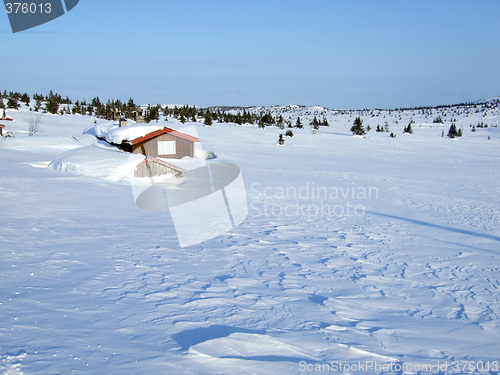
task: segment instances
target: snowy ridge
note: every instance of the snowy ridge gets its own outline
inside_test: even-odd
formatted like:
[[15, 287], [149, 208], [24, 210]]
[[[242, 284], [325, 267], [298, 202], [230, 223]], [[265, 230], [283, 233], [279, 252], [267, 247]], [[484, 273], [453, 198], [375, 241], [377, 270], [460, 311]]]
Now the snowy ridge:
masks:
[[418, 119], [418, 122], [432, 124], [435, 118], [442, 116], [446, 123], [450, 123], [452, 118], [456, 117], [459, 122], [467, 122], [467, 126], [471, 125], [475, 125], [485, 117], [491, 118], [495, 115], [495, 124], [499, 125], [496, 119], [500, 113], [500, 97], [479, 100], [474, 102], [451, 105], [442, 105], [434, 107], [425, 107], [398, 109], [332, 109], [321, 106], [287, 105], [283, 105], [268, 107], [247, 107], [243, 108], [233, 107], [226, 109], [223, 107], [214, 107], [214, 109], [221, 109], [233, 114], [242, 113], [244, 110], [253, 114], [258, 114], [269, 113], [275, 117], [283, 116], [285, 120], [295, 121], [299, 116], [303, 121], [303, 125], [308, 125], [316, 116], [318, 120], [325, 118], [330, 122], [338, 122], [348, 116], [362, 116], [365, 124], [374, 125], [383, 125], [386, 121], [390, 123], [399, 124], [404, 117], [409, 121]]

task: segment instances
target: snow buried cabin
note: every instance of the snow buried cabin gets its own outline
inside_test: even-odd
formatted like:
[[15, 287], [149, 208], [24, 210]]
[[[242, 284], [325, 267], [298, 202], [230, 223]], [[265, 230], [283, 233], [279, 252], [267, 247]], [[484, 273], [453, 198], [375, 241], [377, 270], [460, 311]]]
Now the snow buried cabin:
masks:
[[[156, 124], [138, 124], [126, 125], [126, 121], [120, 121], [119, 127], [115, 124], [103, 123], [98, 124], [85, 132], [93, 135], [99, 139], [117, 147], [124, 152], [144, 155], [146, 159], [137, 165], [135, 173], [135, 177], [148, 177], [169, 174], [176, 176], [182, 176], [185, 170], [171, 163], [186, 157], [195, 158], [195, 144], [199, 142], [198, 138], [185, 132], [173, 129]], [[168, 162], [163, 159], [167, 159], [172, 162]]]
[[100, 124], [89, 130], [88, 133], [92, 134], [101, 140], [113, 145], [126, 152], [138, 154], [141, 154], [147, 157], [157, 157], [171, 159], [181, 159], [186, 156], [190, 157], [194, 157], [195, 143], [199, 142], [198, 138], [183, 132], [166, 127], [162, 127], [157, 125], [135, 124], [128, 126], [123, 126], [121, 122], [119, 128], [115, 125], [111, 127]]
[[124, 151], [134, 153], [141, 154], [147, 156], [157, 157], [173, 159], [180, 159], [186, 156], [194, 157], [194, 144], [200, 140], [193, 136], [165, 127], [163, 128], [152, 132], [143, 136], [128, 141], [124, 141], [116, 146]]

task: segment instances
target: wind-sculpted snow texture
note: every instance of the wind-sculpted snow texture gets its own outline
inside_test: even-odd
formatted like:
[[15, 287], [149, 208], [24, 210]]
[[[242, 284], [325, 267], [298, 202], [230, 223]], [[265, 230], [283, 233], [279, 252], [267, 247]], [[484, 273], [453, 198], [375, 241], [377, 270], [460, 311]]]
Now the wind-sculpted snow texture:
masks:
[[[43, 115], [39, 132], [29, 138], [25, 132], [31, 113], [24, 108], [6, 113], [15, 119], [9, 126], [17, 136], [0, 140], [0, 317], [0, 374], [300, 374], [334, 370], [338, 363], [390, 365], [394, 367], [338, 373], [458, 373], [450, 367], [456, 361], [488, 362], [492, 374], [495, 361], [500, 361], [500, 216], [500, 138], [498, 109], [454, 115], [465, 136], [455, 141], [440, 135], [451, 123], [435, 124], [431, 119], [454, 109], [437, 110], [427, 119], [417, 111], [327, 113], [330, 125], [313, 135], [308, 128], [295, 130], [282, 147], [275, 144], [281, 129], [218, 123], [211, 127], [197, 126], [203, 147], [218, 154], [218, 162], [237, 164], [244, 174], [249, 206], [248, 218], [231, 232], [194, 246], [180, 249], [169, 213], [136, 208], [128, 180], [134, 171], [128, 156], [83, 133], [94, 125], [92, 117]], [[357, 114], [373, 129], [366, 138], [351, 137], [349, 130]], [[392, 139], [385, 133], [374, 133], [374, 128], [387, 122], [398, 138]], [[485, 121], [491, 126], [471, 133], [469, 125]], [[304, 107], [301, 117], [306, 125], [314, 112]], [[401, 134], [411, 117], [414, 134]], [[429, 364], [428, 372], [409, 370]], [[298, 114], [288, 109], [290, 120]], [[448, 372], [437, 368], [448, 363]]]

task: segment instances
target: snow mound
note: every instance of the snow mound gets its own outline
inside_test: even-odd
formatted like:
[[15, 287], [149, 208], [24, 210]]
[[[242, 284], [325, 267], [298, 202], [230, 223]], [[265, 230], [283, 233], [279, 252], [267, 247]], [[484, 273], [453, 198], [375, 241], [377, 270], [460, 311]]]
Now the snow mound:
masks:
[[212, 339], [193, 346], [188, 350], [192, 354], [196, 354], [218, 358], [237, 358], [244, 359], [259, 357], [265, 359], [266, 357], [270, 358], [287, 358], [292, 360], [309, 359], [314, 359], [307, 352], [295, 346], [286, 343], [271, 336], [256, 334], [241, 333], [237, 332], [232, 334], [227, 337]]
[[194, 157], [198, 159], [204, 160], [211, 159], [215, 159], [218, 157], [217, 156], [214, 152], [202, 149], [201, 147], [199, 148], [195, 147], [194, 153]]
[[145, 159], [143, 155], [131, 154], [95, 146], [91, 145], [68, 151], [60, 155], [49, 164], [48, 168], [59, 171], [81, 175], [95, 177], [114, 182], [127, 182], [133, 175], [136, 165]]
[[59, 136], [36, 135], [32, 137], [17, 137], [4, 139], [0, 147], [7, 149], [28, 152], [37, 153], [41, 151], [54, 152], [60, 152], [80, 147], [78, 141], [72, 137], [63, 135]]

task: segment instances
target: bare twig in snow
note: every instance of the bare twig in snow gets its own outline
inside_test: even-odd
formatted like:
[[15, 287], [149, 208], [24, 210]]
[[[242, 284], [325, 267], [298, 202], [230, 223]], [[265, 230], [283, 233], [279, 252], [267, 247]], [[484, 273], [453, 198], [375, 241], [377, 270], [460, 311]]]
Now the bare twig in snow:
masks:
[[30, 119], [28, 123], [28, 128], [29, 136], [31, 136], [36, 133], [39, 129], [40, 122], [41, 118], [41, 115], [37, 115], [37, 116]]

